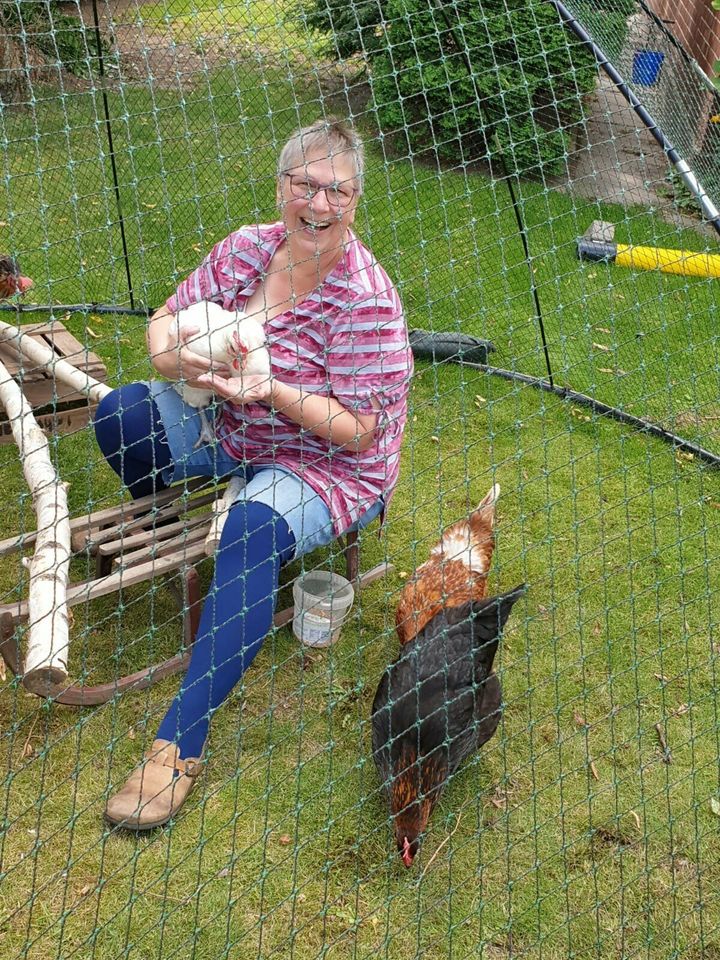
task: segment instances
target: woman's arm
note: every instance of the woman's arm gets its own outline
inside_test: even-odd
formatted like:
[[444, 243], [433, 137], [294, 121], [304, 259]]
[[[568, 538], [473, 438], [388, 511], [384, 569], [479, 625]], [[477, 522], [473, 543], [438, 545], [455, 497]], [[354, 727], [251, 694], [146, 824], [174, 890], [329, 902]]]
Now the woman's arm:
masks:
[[162, 306], [151, 316], [146, 329], [146, 341], [149, 355], [154, 368], [169, 379], [179, 379], [178, 359], [178, 351], [171, 351], [168, 347], [169, 328], [174, 316], [166, 306]]
[[297, 388], [273, 379], [270, 387], [268, 400], [271, 406], [305, 429], [327, 440], [334, 445], [358, 452], [366, 450], [373, 444], [378, 420], [377, 414], [355, 414], [342, 405], [335, 397], [303, 392]]
[[241, 404], [256, 402], [264, 403], [305, 429], [327, 440], [334, 446], [360, 452], [369, 448], [373, 443], [378, 418], [376, 414], [354, 414], [333, 397], [303, 392], [298, 388], [281, 382], [272, 377], [254, 375], [227, 379], [217, 375], [209, 374], [200, 377], [198, 381], [200, 386], [213, 390], [228, 401]]

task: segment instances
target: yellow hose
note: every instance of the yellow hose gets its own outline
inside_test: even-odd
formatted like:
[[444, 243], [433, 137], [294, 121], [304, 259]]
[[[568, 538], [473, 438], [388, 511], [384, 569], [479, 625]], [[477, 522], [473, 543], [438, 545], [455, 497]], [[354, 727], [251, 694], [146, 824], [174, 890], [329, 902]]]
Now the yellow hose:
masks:
[[614, 263], [622, 266], [646, 270], [658, 270], [668, 273], [692, 276], [720, 277], [720, 255], [705, 254], [688, 251], [618, 244]]

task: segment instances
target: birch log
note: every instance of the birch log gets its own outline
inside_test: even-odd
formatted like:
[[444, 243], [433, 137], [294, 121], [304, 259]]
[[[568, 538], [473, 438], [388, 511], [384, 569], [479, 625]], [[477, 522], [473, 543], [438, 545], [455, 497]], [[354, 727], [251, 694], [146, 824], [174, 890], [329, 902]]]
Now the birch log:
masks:
[[33, 559], [24, 561], [29, 568], [28, 640], [23, 683], [32, 692], [46, 696], [67, 685], [68, 675], [67, 666], [69, 639], [67, 603], [66, 599], [71, 550], [67, 487], [58, 478], [49, 455], [48, 442], [20, 388], [0, 360], [0, 401], [4, 407], [18, 448], [25, 478], [32, 494], [37, 520], [37, 538]]
[[232, 476], [227, 484], [223, 497], [217, 499], [213, 506], [213, 516], [205, 542], [205, 552], [207, 556], [213, 556], [219, 547], [223, 528], [229, 512], [235, 501], [245, 485], [245, 479], [239, 476]]
[[92, 402], [97, 403], [106, 395], [111, 392], [112, 388], [85, 373], [66, 360], [59, 358], [52, 348], [17, 327], [0, 320], [0, 343], [5, 342], [13, 344], [22, 355], [35, 364], [47, 370], [49, 374], [87, 397]]

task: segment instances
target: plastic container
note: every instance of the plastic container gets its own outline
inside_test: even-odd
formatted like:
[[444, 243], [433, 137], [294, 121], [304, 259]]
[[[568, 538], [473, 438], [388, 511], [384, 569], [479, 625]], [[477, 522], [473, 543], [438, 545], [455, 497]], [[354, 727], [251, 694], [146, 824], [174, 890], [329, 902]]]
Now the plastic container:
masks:
[[354, 598], [354, 589], [350, 582], [342, 576], [324, 571], [310, 571], [296, 580], [293, 589], [294, 604], [293, 631], [296, 637], [306, 646], [316, 648], [327, 647], [336, 642], [340, 635], [342, 625], [352, 606]]
[[632, 82], [638, 85], [651, 86], [657, 83], [660, 75], [660, 72], [665, 56], [664, 52], [649, 50], [639, 50], [634, 53], [632, 67]]

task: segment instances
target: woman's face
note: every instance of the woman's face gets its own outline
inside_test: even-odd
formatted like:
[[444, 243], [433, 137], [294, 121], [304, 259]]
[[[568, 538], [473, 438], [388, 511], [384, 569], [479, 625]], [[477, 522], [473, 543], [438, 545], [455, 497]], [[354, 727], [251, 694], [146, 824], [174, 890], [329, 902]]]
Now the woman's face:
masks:
[[324, 258], [331, 259], [340, 258], [349, 227], [354, 221], [358, 198], [351, 159], [340, 156], [330, 157], [322, 151], [310, 153], [306, 161], [281, 176], [278, 186], [278, 200], [295, 260]]

